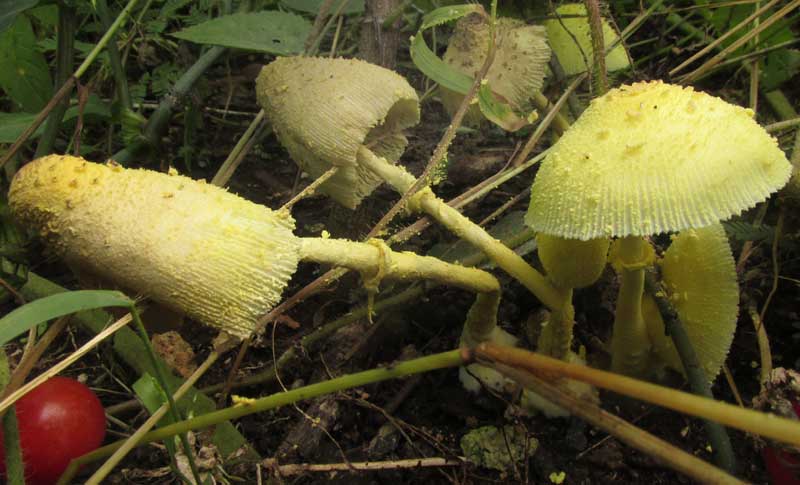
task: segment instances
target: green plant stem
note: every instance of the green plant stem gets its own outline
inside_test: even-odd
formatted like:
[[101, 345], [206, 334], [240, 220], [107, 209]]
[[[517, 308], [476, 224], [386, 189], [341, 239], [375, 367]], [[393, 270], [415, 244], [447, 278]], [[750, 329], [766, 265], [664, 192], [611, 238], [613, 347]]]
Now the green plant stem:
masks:
[[[125, 456], [135, 447], [139, 440], [143, 436], [155, 426], [166, 414], [171, 406], [165, 403], [148, 418], [148, 420], [138, 428], [134, 434], [130, 436], [122, 446], [114, 452], [112, 456], [107, 460], [103, 464], [87, 481], [85, 485], [100, 485], [102, 481]], [[186, 393], [219, 357], [219, 353], [213, 350], [206, 359], [181, 386], [177, 389], [172, 397], [174, 401], [180, 400]], [[67, 483], [71, 479], [71, 475], [63, 482]], [[70, 471], [65, 470], [65, 474]], [[62, 483], [61, 479], [58, 483]]]
[[[166, 378], [157, 356], [153, 348], [146, 330], [136, 307], [131, 305], [130, 310], [137, 330], [146, 348], [148, 357], [153, 368], [156, 379], [162, 388], [167, 399], [168, 408], [173, 420], [177, 422], [184, 419], [180, 410], [176, 405], [173, 397], [173, 393]], [[179, 438], [181, 442], [193, 476], [196, 484], [203, 483], [194, 459], [194, 452], [188, 438], [187, 433], [180, 433]], [[117, 463], [111, 463], [110, 465], [111, 469]]]
[[528, 371], [547, 379], [562, 378], [574, 379], [607, 390], [689, 415], [716, 421], [734, 428], [796, 446], [800, 446], [800, 421], [783, 418], [773, 414], [748, 409], [670, 388], [582, 365], [569, 363], [518, 348], [485, 343], [474, 349], [474, 356], [479, 364], [491, 366], [494, 361]]
[[[207, 428], [223, 422], [239, 418], [248, 415], [273, 409], [300, 401], [390, 379], [446, 368], [458, 367], [468, 363], [460, 349], [437, 354], [391, 365], [385, 368], [379, 368], [348, 375], [242, 403], [211, 413], [168, 425], [148, 433], [138, 442], [137, 446], [164, 439], [178, 434]], [[125, 442], [122, 440], [98, 449], [73, 460], [69, 467], [78, 467], [110, 455]]]
[[[547, 306], [552, 309], [557, 309], [562, 300], [556, 289], [549, 284], [543, 275], [533, 268], [512, 250], [492, 237], [482, 228], [434, 195], [429, 187], [425, 187], [411, 197], [408, 205], [410, 209], [423, 212], [439, 222], [459, 237], [469, 242], [485, 253], [497, 265], [519, 281]], [[363, 146], [358, 152], [358, 163], [374, 172], [401, 194], [406, 193], [418, 181], [402, 167], [388, 162], [384, 159], [375, 155]]]
[[[694, 394], [712, 399], [714, 399], [709, 380], [700, 363], [690, 339], [675, 310], [668, 299], [663, 296], [667, 294], [661, 283], [657, 281], [652, 271], [646, 271], [645, 284], [648, 292], [653, 298], [663, 319], [666, 333], [670, 335], [681, 360], [691, 390]], [[718, 423], [710, 420], [703, 420], [711, 444], [714, 456], [714, 462], [723, 469], [734, 474], [736, 470], [736, 463], [729, 435], [724, 427]]]
[[[116, 43], [117, 38], [116, 31], [110, 39], [107, 48], [110, 64], [115, 80], [117, 96], [122, 109], [127, 110], [133, 110], [133, 105], [130, 96], [126, 74], [121, 59], [120, 53]], [[106, 30], [111, 29], [112, 21], [106, 0], [95, 0], [95, 7], [101, 23]]]
[[211, 181], [211, 184], [219, 186], [225, 186], [228, 182], [233, 174], [237, 166], [236, 161], [240, 159], [240, 155], [253, 137], [254, 134], [261, 124], [265, 116], [265, 112], [262, 108], [247, 128], [245, 132], [239, 139]]
[[[58, 22], [56, 68], [55, 86], [61, 86], [66, 83], [70, 76], [73, 68], [75, 31], [77, 23], [77, 16], [75, 10], [65, 2], [58, 2]], [[37, 158], [51, 153], [60, 129], [63, 118], [69, 106], [69, 97], [64, 97], [54, 108], [50, 113], [45, 124], [44, 132], [39, 139], [34, 157]]]
[[228, 50], [224, 47], [216, 46], [209, 49], [203, 54], [196, 61], [178, 80], [167, 95], [162, 98], [157, 109], [151, 114], [141, 139], [110, 157], [119, 163], [124, 165], [146, 154], [152, 153], [159, 144], [161, 136], [168, 125], [173, 111], [179, 104], [196, 82], [205, 72], [211, 66]]
[[605, 61], [605, 45], [603, 33], [603, 21], [598, 0], [584, 0], [588, 15], [593, 53], [593, 67], [591, 72], [594, 90], [593, 96], [597, 97], [601, 96], [608, 91], [608, 86], [607, 71]]
[[612, 354], [611, 368], [613, 372], [640, 377], [646, 376], [648, 370], [650, 347], [649, 339], [642, 314], [641, 303], [644, 287], [645, 256], [648, 243], [638, 236], [629, 236], [617, 241], [620, 245], [620, 286], [616, 305], [611, 344]]

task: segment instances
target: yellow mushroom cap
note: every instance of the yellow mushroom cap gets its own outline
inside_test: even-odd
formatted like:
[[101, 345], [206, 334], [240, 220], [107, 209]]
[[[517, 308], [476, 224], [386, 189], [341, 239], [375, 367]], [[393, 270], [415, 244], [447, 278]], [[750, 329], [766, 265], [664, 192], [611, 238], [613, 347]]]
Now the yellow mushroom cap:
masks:
[[539, 233], [536, 237], [538, 255], [551, 281], [560, 288], [581, 288], [592, 285], [601, 275], [605, 267], [610, 243], [609, 239], [596, 239], [585, 241], [562, 238]]
[[9, 203], [14, 217], [21, 223], [37, 230], [67, 262], [152, 299], [202, 322], [243, 338], [249, 335], [259, 319], [279, 301], [282, 291], [297, 268], [299, 243], [293, 234], [294, 222], [291, 217], [245, 200], [220, 188], [182, 176], [92, 163], [76, 157], [52, 155], [35, 160], [23, 167], [13, 179], [9, 195]]
[[[686, 230], [675, 236], [661, 263], [663, 279], [669, 298], [678, 314], [708, 378], [712, 381], [719, 372], [725, 360], [733, 339], [737, 322], [739, 295], [734, 259], [723, 227], [719, 223], [704, 228]], [[654, 352], [665, 365], [683, 373], [683, 366], [671, 338], [665, 335], [664, 325], [654, 301], [649, 297], [644, 297], [642, 309]]]
[[568, 238], [585, 240], [614, 236], [641, 236], [706, 226], [739, 213], [763, 200], [786, 183], [790, 176], [791, 166], [775, 140], [752, 119], [753, 111], [724, 102], [718, 98], [686, 88], [655, 81], [622, 86], [594, 100], [576, 122], [551, 149], [543, 162], [534, 182], [526, 222], [536, 231]]
[[305, 57], [288, 57], [277, 59], [263, 68], [257, 79], [257, 97], [279, 139], [299, 166], [315, 179], [334, 166], [341, 167], [337, 173], [321, 185], [319, 190], [348, 208], [354, 208], [382, 182], [375, 174], [358, 166], [356, 154], [360, 146], [365, 145], [377, 155], [395, 163], [404, 151], [407, 141], [401, 131], [419, 122], [419, 101], [415, 91], [403, 77], [392, 71], [360, 60]]
[[[560, 64], [567, 75], [575, 75], [587, 71], [589, 65], [593, 64], [593, 50], [587, 10], [583, 3], [573, 3], [563, 5], [557, 8], [556, 13], [563, 18], [547, 19], [544, 24], [550, 44]], [[630, 61], [624, 46], [620, 43], [606, 55], [606, 69], [610, 72], [624, 69], [630, 66]], [[616, 31], [604, 18], [602, 24], [604, 43], [607, 47], [619, 39]]]
[[[550, 51], [543, 26], [527, 25], [520, 20], [509, 18], [498, 18], [496, 24], [496, 38], [497, 46], [494, 60], [487, 74], [486, 78], [494, 93], [499, 94], [516, 110], [523, 113], [530, 110], [530, 100], [534, 93], [541, 90], [544, 82], [547, 64], [550, 58]], [[476, 75], [485, 61], [488, 53], [489, 39], [489, 26], [488, 19], [481, 15], [473, 14], [459, 20], [442, 59], [450, 66], [470, 76]], [[460, 105], [464, 95], [442, 87], [441, 92], [442, 101], [448, 113], [452, 116]], [[468, 112], [468, 122], [476, 124], [483, 118], [478, 107], [473, 105]]]

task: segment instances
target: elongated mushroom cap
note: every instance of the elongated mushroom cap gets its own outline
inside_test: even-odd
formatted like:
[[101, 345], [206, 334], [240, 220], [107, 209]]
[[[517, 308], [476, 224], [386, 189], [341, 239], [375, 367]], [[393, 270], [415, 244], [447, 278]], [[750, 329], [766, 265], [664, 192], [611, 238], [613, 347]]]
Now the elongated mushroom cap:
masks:
[[[678, 314], [708, 378], [712, 381], [720, 370], [726, 358], [735, 333], [738, 311], [739, 293], [734, 259], [723, 227], [719, 223], [703, 228], [686, 230], [675, 236], [661, 263], [663, 279], [670, 300]], [[645, 297], [642, 309], [654, 352], [665, 365], [682, 373], [683, 366], [671, 338], [665, 334], [664, 325], [654, 301], [649, 297]]]
[[538, 173], [532, 188], [531, 203], [525, 221], [536, 231], [568, 238], [585, 240], [614, 236], [640, 236], [700, 227], [724, 220], [762, 201], [785, 184], [790, 176], [791, 166], [775, 140], [752, 119], [752, 111], [725, 102], [718, 98], [686, 88], [656, 81], [638, 83], [612, 90], [595, 100], [549, 152]]
[[277, 59], [263, 68], [257, 79], [257, 97], [279, 139], [299, 166], [315, 179], [334, 166], [340, 167], [338, 173], [322, 184], [319, 189], [347, 208], [354, 208], [383, 181], [372, 172], [358, 166], [356, 154], [360, 146], [365, 145], [375, 154], [395, 163], [404, 151], [407, 141], [401, 131], [418, 123], [420, 114], [417, 94], [404, 78], [392, 71], [360, 60], [304, 57], [287, 57]]
[[[509, 18], [498, 18], [496, 24], [496, 37], [497, 47], [494, 60], [486, 76], [488, 82], [494, 92], [502, 96], [518, 112], [530, 111], [530, 97], [542, 88], [550, 55], [550, 51], [543, 26], [527, 25], [520, 20]], [[489, 43], [489, 23], [485, 17], [477, 14], [472, 14], [458, 21], [443, 58], [446, 63], [463, 73], [473, 76], [479, 71], [486, 59]], [[465, 95], [441, 88], [442, 103], [452, 117]], [[468, 121], [472, 124], [476, 124], [483, 118], [477, 106], [471, 106], [468, 115]]]
[[539, 233], [536, 237], [539, 258], [547, 273], [548, 278], [557, 286], [561, 288], [582, 288], [592, 285], [601, 275], [606, 265], [610, 240], [606, 238], [583, 241], [572, 239], [566, 239]]
[[[565, 72], [569, 76], [585, 72], [593, 62], [593, 49], [588, 17], [586, 6], [582, 3], [563, 4], [556, 9], [556, 13], [563, 18], [548, 19], [544, 23], [549, 41], [554, 53]], [[630, 61], [624, 46], [620, 43], [606, 55], [606, 69], [610, 72], [624, 69], [630, 66]], [[604, 43], [607, 47], [619, 39], [616, 31], [604, 18], [602, 24]]]
[[76, 157], [52, 155], [35, 160], [23, 167], [13, 179], [9, 195], [11, 211], [18, 222], [36, 229], [67, 262], [188, 315], [197, 320], [243, 338], [250, 334], [259, 318], [275, 305], [297, 265], [299, 244], [293, 233], [294, 222], [291, 217], [245, 200], [222, 189], [182, 176], [92, 163]]

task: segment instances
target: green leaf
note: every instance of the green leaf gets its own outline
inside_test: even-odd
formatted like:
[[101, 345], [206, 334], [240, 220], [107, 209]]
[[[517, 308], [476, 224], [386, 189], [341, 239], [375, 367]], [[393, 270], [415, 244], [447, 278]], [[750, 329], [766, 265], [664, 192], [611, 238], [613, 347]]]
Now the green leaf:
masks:
[[0, 0], [0, 33], [4, 32], [7, 29], [13, 24], [18, 14], [21, 12], [37, 5], [38, 0]]
[[[37, 115], [28, 113], [0, 113], [0, 143], [13, 143], [26, 128], [32, 124]], [[42, 124], [32, 137], [38, 137], [44, 129]]]
[[[37, 115], [29, 113], [6, 113], [0, 112], [0, 143], [13, 143], [33, 122]], [[84, 108], [84, 117], [94, 117], [102, 119], [109, 119], [111, 115], [108, 105], [95, 95], [90, 95], [89, 99]], [[78, 114], [78, 106], [72, 106], [67, 111], [64, 117], [64, 122], [77, 118]], [[44, 125], [41, 125], [32, 136], [32, 138], [38, 137], [44, 129]]]
[[[286, 7], [299, 11], [315, 15], [319, 13], [320, 8], [324, 0], [282, 0], [281, 4]], [[365, 9], [365, 0], [350, 0], [340, 12], [345, 15], [363, 13]], [[332, 13], [337, 11], [342, 3], [348, 0], [340, 0], [333, 3], [329, 12]]]
[[739, 241], [760, 241], [762, 240], [771, 241], [774, 236], [774, 227], [765, 224], [757, 225], [748, 222], [740, 221], [726, 221], [722, 223], [729, 236]]
[[[410, 52], [412, 60], [420, 71], [441, 86], [461, 94], [467, 94], [473, 83], [473, 78], [459, 71], [448, 65], [442, 60], [429, 48], [424, 39], [423, 32], [428, 29], [460, 18], [469, 14], [475, 13], [486, 15], [482, 7], [478, 4], [469, 4], [438, 8], [424, 16], [421, 27], [411, 41]], [[508, 131], [516, 131], [529, 123], [526, 119], [519, 117], [508, 104], [496, 98], [488, 83], [484, 83], [479, 90], [477, 97], [479, 106], [481, 111], [487, 119]]]
[[129, 307], [133, 306], [133, 301], [123, 294], [117, 291], [99, 290], [83, 290], [57, 294], [32, 301], [8, 314], [0, 320], [0, 345], [3, 345], [33, 327], [49, 320], [80, 311], [106, 307]]
[[48, 65], [43, 55], [35, 48], [36, 40], [29, 19], [24, 16], [18, 16], [12, 26], [0, 35], [0, 87], [26, 112], [37, 112], [43, 108], [52, 96], [52, 84]]
[[[161, 407], [161, 405], [167, 402], [167, 398], [163, 389], [155, 378], [148, 373], [145, 373], [131, 386], [147, 410], [151, 415]], [[171, 456], [175, 456], [177, 436], [172, 439], [163, 440]], [[170, 424], [174, 422], [170, 413], [168, 413], [158, 422], [157, 426], [162, 426]]]
[[294, 14], [275, 11], [264, 11], [253, 13], [241, 13], [220, 17], [186, 29], [172, 35], [179, 38], [200, 44], [209, 44], [281, 55], [292, 55], [301, 53], [304, 48], [304, 42], [311, 28], [311, 23], [302, 17]]

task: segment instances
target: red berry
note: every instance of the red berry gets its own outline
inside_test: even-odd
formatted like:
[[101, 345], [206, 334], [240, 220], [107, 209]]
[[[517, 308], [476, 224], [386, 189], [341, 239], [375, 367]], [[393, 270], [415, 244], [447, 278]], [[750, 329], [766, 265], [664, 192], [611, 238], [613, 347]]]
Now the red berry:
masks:
[[[16, 403], [16, 411], [25, 467], [26, 483], [30, 485], [50, 485], [56, 482], [71, 460], [99, 447], [105, 436], [105, 416], [103, 407], [96, 395], [86, 386], [75, 380], [58, 376], [50, 379], [35, 388]], [[5, 473], [5, 454], [0, 440], [0, 472]]]

